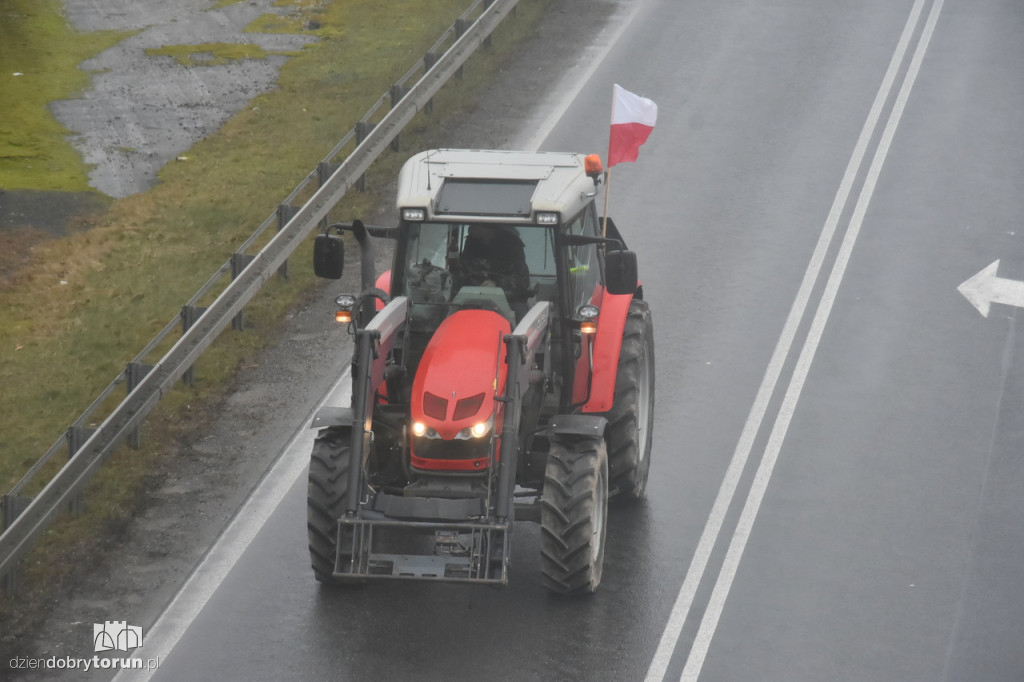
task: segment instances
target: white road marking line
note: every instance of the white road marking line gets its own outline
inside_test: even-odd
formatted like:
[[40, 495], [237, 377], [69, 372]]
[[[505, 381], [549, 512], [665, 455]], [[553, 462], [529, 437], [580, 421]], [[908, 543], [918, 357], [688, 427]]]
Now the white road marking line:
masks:
[[699, 676], [741, 559], [808, 374], [848, 264], [890, 147], [932, 36], [944, 0], [936, 0], [927, 18], [925, 26], [870, 166], [847, 231], [842, 242], [803, 348], [800, 354], [762, 460], [755, 475], [747, 501], [742, 512], [685, 667], [680, 679], [685, 682], [696, 682]]
[[[145, 651], [138, 650], [132, 658], [157, 659], [163, 663], [195, 620], [294, 484], [308, 469], [308, 458], [315, 436], [315, 430], [308, 427], [317, 411], [326, 405], [349, 405], [351, 393], [351, 368], [347, 366], [345, 370], [295, 434], [271, 469], [266, 474], [173, 599], [145, 634]], [[132, 681], [147, 682], [158, 670], [123, 670], [114, 678], [114, 682]]]
[[816, 246], [749, 414], [688, 570], [645, 678], [647, 682], [657, 682], [663, 679], [692, 605], [696, 592], [705, 572], [713, 547], [717, 540], [757, 434], [763, 422], [771, 396], [774, 392], [786, 359], [791, 351], [798, 327], [807, 309], [814, 284], [817, 279], [870, 142], [879, 123], [884, 106], [891, 93], [900, 66], [904, 59], [924, 5], [924, 0], [916, 0], [854, 149]]

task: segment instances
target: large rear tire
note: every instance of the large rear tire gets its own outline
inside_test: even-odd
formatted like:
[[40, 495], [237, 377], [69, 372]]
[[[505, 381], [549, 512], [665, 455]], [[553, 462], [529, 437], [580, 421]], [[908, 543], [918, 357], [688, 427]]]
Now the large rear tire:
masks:
[[336, 430], [325, 430], [316, 438], [311, 455], [308, 482], [307, 507], [307, 523], [309, 550], [315, 578], [322, 583], [331, 585], [352, 582], [339, 579], [333, 576], [337, 549], [337, 520], [343, 515], [347, 494], [348, 472], [352, 464], [351, 449], [344, 433]]
[[606, 415], [609, 424], [607, 431], [609, 458], [610, 488], [620, 499], [637, 500], [643, 498], [649, 474], [653, 424], [655, 377], [653, 325], [649, 308], [645, 301], [633, 299], [625, 322], [616, 380], [613, 407]]
[[570, 445], [554, 442], [550, 445], [541, 500], [542, 554], [542, 573], [545, 587], [556, 593], [569, 595], [594, 593], [599, 586], [603, 570], [608, 494], [607, 448], [603, 439], [579, 441]]

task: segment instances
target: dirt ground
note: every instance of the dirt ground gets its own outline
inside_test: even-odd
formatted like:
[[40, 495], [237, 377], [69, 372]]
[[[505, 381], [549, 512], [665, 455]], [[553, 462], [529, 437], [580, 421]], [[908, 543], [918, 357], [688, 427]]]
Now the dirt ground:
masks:
[[[11, 657], [82, 656], [91, 651], [91, 624], [115, 619], [149, 627], [299, 427], [291, 415], [308, 413], [347, 362], [349, 349], [339, 346], [339, 334], [331, 321], [336, 284], [321, 287], [283, 319], [273, 334], [268, 350], [236, 376], [226, 396], [213, 404], [196, 407], [197, 419], [171, 443], [159, 469], [153, 473], [136, 517], [83, 559], [71, 582], [37, 603], [21, 602], [20, 612], [5, 622], [0, 640], [0, 660], [6, 668]], [[436, 116], [433, 137], [435, 146], [482, 148], [516, 148], [534, 133], [548, 94], [578, 72], [607, 34], [630, 0], [551, 0], [543, 27], [517, 48], [468, 116], [459, 120]], [[211, 3], [198, 0], [159, 0], [152, 11], [190, 25], [189, 18]], [[142, 3], [131, 0], [69, 0], [66, 4], [105, 8], [126, 23]], [[97, 679], [81, 675], [48, 676], [41, 670], [0, 677], [14, 680]], [[378, 216], [367, 216], [367, 222], [391, 223], [390, 208], [382, 207]], [[273, 0], [255, 0], [247, 5], [270, 6]], [[503, 93], [517, 92], [514, 101]], [[357, 277], [354, 267], [346, 277]]]
[[17, 270], [24, 262], [32, 246], [47, 238], [58, 237], [89, 226], [94, 218], [102, 213], [109, 201], [93, 192], [57, 192], [34, 190], [0, 190], [0, 278]]

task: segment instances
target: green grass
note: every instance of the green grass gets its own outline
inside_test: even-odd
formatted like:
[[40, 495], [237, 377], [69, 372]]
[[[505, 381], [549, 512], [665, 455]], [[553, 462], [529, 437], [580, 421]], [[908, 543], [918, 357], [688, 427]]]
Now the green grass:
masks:
[[87, 189], [88, 169], [65, 138], [70, 133], [49, 114], [49, 101], [70, 98], [88, 86], [89, 75], [77, 67], [79, 63], [126, 37], [126, 33], [112, 31], [77, 33], [68, 26], [61, 15], [62, 2], [58, 0], [3, 0], [0, 4], [0, 189], [49, 189], [80, 191]]
[[[469, 4], [469, 0], [389, 0], [296, 0], [306, 26], [314, 20], [319, 41], [285, 63], [276, 89], [261, 97], [183, 155], [189, 160], [165, 166], [154, 189], [114, 202], [93, 228], [35, 245], [25, 266], [0, 283], [0, 449], [0, 492], [7, 491], [178, 310], [383, 93], [425, 53], [439, 36]], [[106, 528], [115, 526], [134, 513], [148, 470], [168, 455], [164, 446], [178, 429], [198, 429], [193, 405], [221, 392], [235, 369], [260, 348], [278, 318], [313, 285], [308, 242], [293, 256], [290, 280], [274, 278], [246, 309], [247, 331], [226, 333], [199, 359], [196, 386], [171, 392], [145, 424], [142, 451], [121, 450], [90, 486], [84, 517], [60, 522], [48, 532], [48, 540], [26, 560], [28, 581], [39, 591], [58, 585], [68, 574], [69, 556]], [[472, 91], [489, 78], [504, 50], [524, 36], [543, 12], [543, 0], [522, 0], [517, 13], [496, 32], [492, 46], [469, 61], [464, 80], [455, 80], [436, 97], [433, 117], [421, 114], [402, 134], [404, 152], [384, 155], [367, 174], [371, 192], [351, 192], [333, 213], [337, 220], [365, 216], [393, 198], [382, 194], [404, 160], [416, 150], [445, 142], [432, 137], [431, 122], [438, 117], [453, 117], [472, 104]], [[0, 34], [0, 74], [8, 73], [29, 54], [43, 53], [58, 44], [108, 45], [112, 36], [77, 35], [58, 21], [56, 0], [0, 0], [0, 12], [19, 7], [22, 50], [13, 50]], [[65, 145], [59, 126], [36, 123], [34, 136], [39, 158], [54, 158]], [[60, 62], [55, 79], [84, 87], [75, 62], [91, 53], [85, 50]], [[21, 174], [22, 187], [55, 189], [52, 176]], [[53, 89], [48, 98], [65, 97], [75, 88]], [[46, 118], [45, 100], [40, 98], [35, 117]]]

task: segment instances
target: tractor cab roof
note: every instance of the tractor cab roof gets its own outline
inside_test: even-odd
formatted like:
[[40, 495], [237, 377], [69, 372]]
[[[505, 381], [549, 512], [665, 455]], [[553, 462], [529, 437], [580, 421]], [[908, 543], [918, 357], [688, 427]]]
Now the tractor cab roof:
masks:
[[398, 179], [398, 208], [403, 217], [417, 216], [418, 220], [555, 224], [576, 215], [595, 195], [595, 181], [586, 174], [584, 155], [573, 153], [463, 150], [429, 150], [415, 155], [404, 164]]

